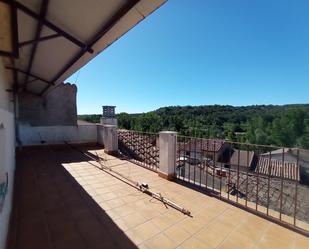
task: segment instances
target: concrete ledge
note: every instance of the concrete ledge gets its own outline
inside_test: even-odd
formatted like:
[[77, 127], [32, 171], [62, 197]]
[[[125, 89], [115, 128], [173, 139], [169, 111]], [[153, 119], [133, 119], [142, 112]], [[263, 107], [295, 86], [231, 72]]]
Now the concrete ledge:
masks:
[[[64, 143], [53, 143], [55, 144], [42, 143], [42, 144], [24, 145], [23, 144], [22, 148], [37, 148], [42, 147], [59, 148], [67, 148], [68, 145]], [[75, 145], [78, 146], [97, 146], [99, 145], [95, 142], [79, 142], [81, 143], [75, 142], [70, 142], [69, 144]], [[101, 146], [100, 144], [99, 146]]]
[[119, 154], [119, 152], [117, 151], [112, 151], [105, 149], [104, 148], [104, 152], [109, 155], [114, 156], [118, 156]]
[[172, 174], [167, 174], [163, 172], [159, 171], [158, 172], [158, 176], [167, 180], [171, 181], [175, 179], [175, 174], [174, 173]]

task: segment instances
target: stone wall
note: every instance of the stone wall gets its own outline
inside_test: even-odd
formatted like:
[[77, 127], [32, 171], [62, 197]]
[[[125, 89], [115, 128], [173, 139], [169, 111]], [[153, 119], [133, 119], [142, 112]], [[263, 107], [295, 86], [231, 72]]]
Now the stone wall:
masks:
[[21, 124], [25, 124], [33, 126], [71, 126], [77, 125], [77, 118], [76, 97], [77, 89], [76, 85], [67, 83], [63, 84], [63, 83], [51, 89], [47, 95], [40, 97], [28, 94], [27, 93], [20, 95], [19, 100], [19, 121]]

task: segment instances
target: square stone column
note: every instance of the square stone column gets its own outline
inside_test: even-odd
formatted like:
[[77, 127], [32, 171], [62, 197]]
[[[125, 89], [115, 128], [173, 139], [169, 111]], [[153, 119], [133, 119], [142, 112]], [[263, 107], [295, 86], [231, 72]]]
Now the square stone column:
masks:
[[170, 180], [172, 180], [175, 176], [176, 159], [177, 147], [177, 132], [169, 131], [163, 131], [159, 133], [159, 168], [158, 175], [163, 178]]
[[101, 133], [103, 137], [104, 150], [107, 154], [116, 155], [118, 154], [118, 141], [117, 126], [115, 125], [104, 125], [103, 124], [102, 129], [103, 132]]
[[103, 117], [100, 119], [100, 123], [103, 125], [116, 125], [117, 127], [118, 123], [116, 118], [109, 118]]

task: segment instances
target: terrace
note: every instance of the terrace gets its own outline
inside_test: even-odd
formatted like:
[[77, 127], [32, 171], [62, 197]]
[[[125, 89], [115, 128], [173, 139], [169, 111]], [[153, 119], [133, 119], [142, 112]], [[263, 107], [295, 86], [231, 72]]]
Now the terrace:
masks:
[[[80, 146], [76, 150], [66, 146], [44, 146], [25, 149], [18, 154], [13, 214], [12, 223], [9, 236], [9, 248], [151, 248], [307, 248], [309, 238], [222, 201], [214, 197], [180, 184], [158, 177], [157, 173], [128, 161], [104, 153], [104, 149], [99, 146]], [[106, 166], [137, 181], [147, 182], [152, 190], [189, 209], [192, 216], [188, 216], [137, 190], [129, 185], [112, 172], [102, 170], [101, 166], [96, 160], [92, 160], [79, 151], [103, 158]]]
[[0, 56], [0, 78], [0, 248], [18, 249], [53, 248], [212, 248], [308, 248], [308, 214], [309, 206], [307, 181], [308, 177], [308, 156], [306, 151], [293, 148], [287, 155], [286, 148], [274, 148], [260, 145], [236, 144], [223, 140], [183, 137], [174, 132], [167, 131], [154, 134], [117, 129], [114, 106], [103, 107], [103, 117], [100, 124], [91, 125], [77, 124], [76, 85], [62, 82], [100, 53], [163, 4], [164, 0], [151, 1], [147, 0], [92, 1], [62, 1], [52, 0], [20, 1], [0, 0]]

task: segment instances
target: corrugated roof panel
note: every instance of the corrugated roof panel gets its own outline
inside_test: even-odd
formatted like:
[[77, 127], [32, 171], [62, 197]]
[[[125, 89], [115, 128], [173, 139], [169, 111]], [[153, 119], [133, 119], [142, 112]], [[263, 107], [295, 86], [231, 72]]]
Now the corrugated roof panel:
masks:
[[[39, 37], [43, 37], [55, 33], [55, 31], [48, 28], [48, 21], [62, 30], [69, 36], [70, 35], [79, 45], [76, 44], [66, 38], [56, 38], [35, 43], [20, 48], [20, 58], [15, 60], [14, 66], [21, 70], [26, 71], [30, 68], [30, 73], [41, 77], [47, 80], [55, 80], [55, 84], [60, 83], [71, 75], [88, 62], [108, 46], [133, 27], [147, 15], [159, 7], [164, 1], [158, 1], [142, 0], [138, 1], [126, 0], [91, 0], [87, 1], [81, 0], [50, 0], [48, 3], [45, 19], [42, 30]], [[45, 1], [33, 0], [21, 0], [17, 2], [18, 12], [18, 18], [19, 42], [29, 41], [35, 39], [38, 25], [41, 8]], [[47, 84], [39, 80], [28, 86], [34, 93], [39, 93]], [[92, 45], [93, 53], [90, 53], [83, 48], [99, 34], [100, 34]], [[25, 75], [19, 73], [18, 77], [20, 85], [25, 82]], [[32, 67], [29, 63], [32, 51], [35, 51], [33, 58]], [[100, 31], [108, 26], [109, 31], [102, 33]], [[12, 64], [6, 64], [6, 66], [12, 66]], [[134, 5], [135, 1], [139, 3]], [[75, 62], [72, 58], [76, 58]]]
[[79, 52], [80, 48], [76, 46], [66, 39], [62, 37], [58, 37], [51, 40], [44, 41], [39, 43], [37, 47], [37, 52], [36, 57], [33, 63], [33, 68], [32, 72], [37, 75], [43, 78], [48, 80], [52, 80], [55, 75], [66, 65], [67, 61], [71, 59], [73, 55]]
[[75, 0], [74, 2], [68, 1], [58, 0], [54, 0], [50, 2], [48, 9], [47, 18], [54, 21], [53, 23], [63, 28], [68, 32], [78, 38], [85, 42], [89, 41], [90, 37], [94, 35], [113, 15], [113, 14], [127, 2], [126, 0], [104, 0], [106, 1], [98, 0]]

